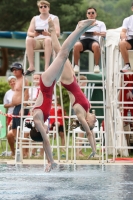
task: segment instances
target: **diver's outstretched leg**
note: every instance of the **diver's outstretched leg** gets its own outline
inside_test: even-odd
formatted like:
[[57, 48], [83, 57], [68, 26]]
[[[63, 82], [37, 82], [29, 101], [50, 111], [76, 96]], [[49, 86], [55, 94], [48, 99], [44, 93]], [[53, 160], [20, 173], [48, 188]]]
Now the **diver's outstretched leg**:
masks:
[[[91, 27], [90, 25], [94, 23], [95, 20], [91, 19], [86, 19], [88, 20], [83, 20], [78, 23], [78, 27], [72, 32], [64, 42], [57, 56], [51, 64], [49, 68], [45, 71], [45, 75], [43, 72], [42, 77], [43, 75], [46, 77], [42, 78], [44, 83], [47, 85], [45, 86], [51, 86], [51, 85], [55, 79], [57, 81], [59, 78], [62, 72], [64, 67], [64, 63], [65, 63], [69, 55], [70, 51], [75, 43], [84, 32]], [[53, 26], [51, 29], [51, 34], [52, 32]]]

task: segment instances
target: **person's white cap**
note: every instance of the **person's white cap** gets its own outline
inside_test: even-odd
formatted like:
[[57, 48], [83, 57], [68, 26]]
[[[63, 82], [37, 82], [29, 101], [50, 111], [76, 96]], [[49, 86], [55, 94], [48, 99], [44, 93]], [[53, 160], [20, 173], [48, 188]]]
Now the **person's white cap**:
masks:
[[9, 82], [11, 79], [16, 79], [16, 77], [14, 76], [9, 76], [8, 79]]

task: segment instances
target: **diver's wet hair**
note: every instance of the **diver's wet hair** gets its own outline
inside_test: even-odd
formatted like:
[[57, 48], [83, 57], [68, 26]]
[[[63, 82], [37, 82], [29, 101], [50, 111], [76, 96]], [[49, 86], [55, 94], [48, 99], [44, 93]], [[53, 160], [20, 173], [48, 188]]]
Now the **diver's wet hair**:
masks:
[[41, 133], [36, 130], [35, 127], [32, 126], [32, 123], [28, 122], [30, 123], [25, 123], [25, 125], [26, 127], [31, 129], [30, 134], [31, 139], [38, 142], [42, 142], [43, 140]]

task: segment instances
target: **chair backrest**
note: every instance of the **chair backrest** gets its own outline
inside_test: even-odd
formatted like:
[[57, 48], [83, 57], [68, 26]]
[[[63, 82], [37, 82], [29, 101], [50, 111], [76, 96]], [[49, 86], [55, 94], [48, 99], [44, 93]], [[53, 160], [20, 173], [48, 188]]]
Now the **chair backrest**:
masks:
[[[0, 115], [0, 139], [4, 138], [6, 135], [6, 117], [4, 115]], [[0, 104], [0, 110], [4, 113], [6, 113], [6, 109], [5, 109], [3, 104]]]

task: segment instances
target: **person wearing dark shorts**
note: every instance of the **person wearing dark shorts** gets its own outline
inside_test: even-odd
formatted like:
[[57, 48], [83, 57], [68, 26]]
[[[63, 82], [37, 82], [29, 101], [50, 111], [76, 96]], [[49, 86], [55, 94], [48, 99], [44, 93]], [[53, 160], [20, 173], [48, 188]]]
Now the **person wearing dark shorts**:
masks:
[[131, 46], [131, 50], [133, 50], [133, 39], [129, 39], [131, 40], [126, 40]]
[[86, 38], [80, 39], [80, 43], [81, 42], [83, 47], [83, 51], [81, 51], [82, 54], [85, 50], [89, 50], [93, 52], [92, 47], [93, 43], [95, 43], [95, 42], [99, 44], [98, 41], [95, 40], [87, 37]]
[[[12, 97], [12, 102], [11, 102], [14, 108], [13, 112], [13, 116], [14, 115], [20, 116], [21, 105], [22, 101], [22, 89], [23, 84], [26, 86], [30, 85], [29, 84], [28, 80], [25, 78], [23, 78], [23, 67], [20, 63], [14, 62], [16, 63], [13, 63], [10, 69], [13, 74], [16, 78], [14, 89], [14, 93]], [[14, 117], [12, 123], [12, 128], [10, 132], [8, 132], [7, 137], [10, 148], [12, 152], [12, 157], [16, 156], [15, 155], [15, 141], [17, 134], [17, 127], [20, 126], [20, 118], [16, 117]], [[29, 92], [27, 87], [24, 91], [24, 101], [28, 101], [29, 97]], [[26, 148], [27, 152], [25, 151], [23, 151], [24, 158], [25, 157], [27, 153], [27, 157], [28, 155], [28, 150]], [[29, 137], [29, 133], [27, 133], [23, 136], [28, 137]], [[23, 82], [24, 80], [24, 83]]]
[[[121, 73], [125, 73], [129, 71], [131, 71], [131, 67], [129, 59], [128, 50], [132, 50], [133, 48], [133, 15], [132, 15], [128, 17], [123, 20], [122, 29], [120, 35], [121, 40], [119, 44], [120, 48], [120, 51], [122, 55], [122, 57], [124, 61], [124, 66], [120, 71]], [[131, 5], [131, 9], [133, 12], [133, 2]]]
[[[12, 122], [12, 129], [17, 129], [18, 126], [20, 126], [20, 117], [13, 117]], [[21, 109], [21, 104], [16, 106], [15, 107], [13, 111], [13, 115], [14, 115], [18, 116]]]
[[[12, 122], [12, 129], [17, 129], [18, 126], [20, 126], [20, 117], [13, 117]], [[16, 106], [15, 107], [13, 111], [13, 115], [18, 116], [20, 116], [21, 104], [20, 104]], [[24, 109], [24, 115], [28, 115], [29, 111], [28, 109]]]
[[[59, 125], [58, 128], [58, 132], [61, 133], [59, 132], [64, 132], [64, 130], [63, 125]], [[52, 127], [56, 126], [54, 122], [51, 127]]]
[[79, 41], [76, 42], [74, 46], [74, 64], [75, 64], [74, 68], [74, 72], [77, 73], [80, 71], [78, 64], [80, 57], [80, 53], [84, 52], [85, 50], [89, 50], [93, 52], [94, 54], [94, 73], [99, 73], [100, 71], [99, 63], [100, 59], [100, 51], [99, 40], [99, 36], [105, 37], [106, 33], [106, 27], [104, 22], [97, 20], [96, 21], [97, 13], [97, 12], [95, 8], [93, 7], [89, 7], [87, 10], [86, 15], [88, 19], [95, 19], [97, 25], [91, 29], [86, 31], [80, 38]]

